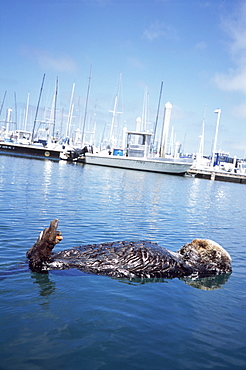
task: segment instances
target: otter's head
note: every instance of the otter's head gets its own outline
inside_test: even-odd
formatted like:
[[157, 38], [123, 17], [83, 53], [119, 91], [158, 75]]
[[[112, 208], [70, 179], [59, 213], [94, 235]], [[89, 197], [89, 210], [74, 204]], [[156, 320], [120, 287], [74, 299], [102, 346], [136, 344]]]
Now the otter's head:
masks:
[[228, 252], [217, 243], [211, 240], [205, 239], [194, 239], [192, 242], [187, 244], [181, 248], [178, 252], [181, 255], [183, 260], [194, 268], [194, 272], [196, 272], [200, 275], [216, 275], [224, 273], [229, 273], [232, 271], [231, 264], [231, 258]]
[[58, 219], [54, 219], [56, 220], [51, 221], [49, 228], [45, 228], [40, 234], [35, 244], [29, 250], [26, 255], [29, 260], [29, 265], [32, 271], [41, 272], [45, 263], [48, 262], [51, 256], [54, 246], [62, 240], [62, 233], [57, 230], [58, 224]]

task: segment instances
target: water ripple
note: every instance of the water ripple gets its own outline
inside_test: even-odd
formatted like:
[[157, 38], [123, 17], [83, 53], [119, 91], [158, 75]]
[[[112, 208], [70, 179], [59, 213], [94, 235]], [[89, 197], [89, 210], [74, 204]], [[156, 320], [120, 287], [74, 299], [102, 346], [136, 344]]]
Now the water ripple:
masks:
[[[132, 369], [166, 369], [244, 368], [246, 363], [245, 349], [246, 341], [245, 332], [246, 312], [245, 308], [246, 262], [246, 246], [244, 241], [246, 192], [244, 185], [123, 170], [26, 159], [1, 156], [0, 175], [0, 260], [1, 322], [1, 368], [6, 369], [48, 369], [68, 366], [71, 370], [80, 368], [99, 369], [127, 368]], [[84, 274], [76, 270], [58, 271], [43, 275], [31, 273], [28, 268], [25, 255], [27, 250], [36, 240], [40, 232], [53, 218], [59, 218], [59, 228], [65, 237], [55, 251], [83, 244], [120, 240], [149, 239], [175, 251], [195, 237], [210, 238], [225, 246], [231, 255], [233, 262], [233, 274], [227, 279], [194, 282], [178, 280], [142, 281], [128, 281]]]

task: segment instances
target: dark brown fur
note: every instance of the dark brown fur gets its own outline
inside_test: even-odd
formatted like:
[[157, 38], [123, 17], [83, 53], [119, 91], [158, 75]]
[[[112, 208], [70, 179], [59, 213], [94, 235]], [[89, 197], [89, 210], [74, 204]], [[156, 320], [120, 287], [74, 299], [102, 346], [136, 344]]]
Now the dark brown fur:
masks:
[[228, 253], [218, 244], [210, 240], [196, 239], [182, 247], [178, 252], [171, 252], [149, 241], [129, 242], [128, 241], [87, 245], [80, 246], [52, 254], [53, 247], [59, 242], [58, 238], [61, 234], [57, 229], [59, 220], [55, 219], [50, 223], [50, 227], [45, 229], [40, 235], [37, 241], [27, 253], [30, 269], [37, 272], [43, 272], [52, 269], [63, 269], [76, 268], [88, 273], [104, 275], [121, 278], [149, 278], [158, 277], [169, 278], [191, 276], [199, 277], [206, 276], [212, 276], [231, 272], [231, 259]]
[[39, 237], [36, 242], [32, 247], [27, 253], [26, 255], [29, 261], [30, 268], [34, 271], [41, 272], [43, 268], [44, 263], [50, 260], [53, 248], [59, 241], [57, 239], [57, 234], [61, 234], [57, 231], [58, 223], [58, 219], [54, 219], [50, 224], [49, 228], [46, 228], [41, 232]]

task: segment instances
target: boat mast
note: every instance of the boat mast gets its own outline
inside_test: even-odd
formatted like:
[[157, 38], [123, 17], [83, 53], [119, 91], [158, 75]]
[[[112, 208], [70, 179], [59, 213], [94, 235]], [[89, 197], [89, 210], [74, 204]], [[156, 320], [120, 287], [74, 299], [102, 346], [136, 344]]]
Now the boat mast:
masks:
[[4, 95], [1, 106], [0, 111], [0, 118], [1, 116], [2, 111], [6, 96], [7, 92], [7, 89], [4, 94]]
[[221, 109], [217, 109], [213, 112], [218, 114], [217, 119], [215, 135], [214, 142], [212, 157], [212, 159], [211, 166], [214, 167], [215, 155], [217, 143], [218, 132], [220, 119], [221, 111]]
[[95, 116], [96, 118], [97, 101], [96, 101], [94, 106], [93, 117], [93, 129], [90, 141], [91, 146], [92, 145], [94, 145], [95, 139], [96, 125], [96, 121]]
[[69, 110], [68, 118], [67, 123], [66, 134], [66, 138], [69, 138], [70, 136], [70, 129], [72, 118], [73, 111], [74, 105], [73, 101], [74, 93], [75, 83], [73, 83], [71, 96]]
[[6, 137], [9, 133], [9, 125], [11, 121], [10, 121], [12, 109], [10, 107], [9, 109], [8, 107], [7, 112], [5, 123], [6, 130], [5, 133]]
[[26, 131], [27, 125], [27, 121], [29, 106], [30, 92], [28, 92], [26, 107], [25, 111], [24, 124], [24, 131]]
[[[48, 135], [49, 140], [51, 139], [51, 140], [51, 142], [54, 138], [55, 134], [55, 129], [56, 111], [57, 94], [58, 88], [58, 76], [56, 79], [55, 90], [54, 95], [50, 112], [49, 124]], [[52, 130], [52, 134], [50, 129], [52, 125], [53, 126]], [[52, 135], [52, 137], [53, 138], [50, 138], [50, 135]]]
[[200, 137], [201, 138], [200, 140], [199, 153], [201, 157], [202, 160], [204, 153], [204, 134], [205, 118], [207, 105], [205, 105], [203, 118], [202, 125], [202, 133]]
[[55, 97], [54, 98], [54, 107], [53, 122], [53, 130], [52, 135], [54, 140], [55, 135], [55, 131], [56, 115], [56, 111], [57, 101], [58, 85], [58, 76], [56, 79]]
[[110, 133], [110, 137], [109, 138], [110, 142], [110, 146], [114, 145], [113, 144], [113, 131], [115, 122], [115, 118], [117, 113], [119, 114], [123, 112], [117, 112], [118, 97], [119, 95], [121, 81], [122, 75], [122, 73], [121, 72], [119, 78], [118, 82], [117, 91], [115, 98], [114, 107], [113, 111], [110, 110], [109, 112], [113, 113], [112, 117]]
[[40, 102], [42, 94], [43, 87], [45, 78], [45, 74], [44, 73], [43, 78], [40, 91], [37, 107], [36, 111], [35, 116], [33, 127], [32, 134], [32, 143], [34, 140], [34, 136], [35, 128], [37, 120], [38, 113], [39, 109]]
[[144, 94], [144, 98], [143, 105], [142, 114], [141, 125], [142, 131], [146, 132], [147, 128], [147, 124], [149, 124], [148, 120], [149, 108], [149, 95], [147, 86], [146, 86]]
[[164, 115], [163, 122], [161, 137], [159, 155], [159, 157], [165, 157], [168, 149], [167, 144], [168, 146], [168, 137], [170, 121], [172, 106], [173, 105], [169, 102], [168, 101], [165, 105]]
[[152, 144], [154, 148], [154, 146], [155, 138], [157, 126], [159, 115], [160, 105], [162, 93], [163, 84], [163, 80], [161, 83], [161, 85], [159, 97], [157, 112], [155, 124], [153, 132]]
[[85, 109], [84, 116], [82, 132], [82, 136], [81, 140], [82, 142], [82, 146], [84, 146], [85, 127], [86, 120], [87, 114], [87, 109], [89, 98], [90, 88], [92, 69], [92, 63], [90, 66], [90, 74], [88, 79], [89, 79], [88, 83], [86, 99]]
[[17, 130], [17, 103], [16, 92], [14, 92], [14, 96], [15, 106], [15, 126]]

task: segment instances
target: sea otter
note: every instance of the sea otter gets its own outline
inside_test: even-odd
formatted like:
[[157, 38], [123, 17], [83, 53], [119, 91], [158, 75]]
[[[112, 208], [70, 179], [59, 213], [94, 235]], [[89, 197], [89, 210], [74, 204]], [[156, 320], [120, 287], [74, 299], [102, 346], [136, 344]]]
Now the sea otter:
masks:
[[176, 252], [172, 252], [150, 241], [137, 241], [132, 242], [124, 241], [87, 245], [83, 245], [78, 247], [61, 251], [57, 253], [52, 252], [54, 246], [62, 240], [62, 234], [57, 230], [58, 224], [58, 218], [50, 222], [49, 228], [44, 229], [35, 243], [27, 253], [30, 269], [35, 272], [45, 272], [54, 269], [63, 269], [76, 268], [86, 273], [101, 275], [106, 275], [111, 277], [132, 279], [137, 278], [176, 278], [189, 277], [193, 278], [200, 277], [213, 276], [231, 272], [231, 258], [227, 251], [214, 241], [201, 239], [196, 239], [185, 245]]

